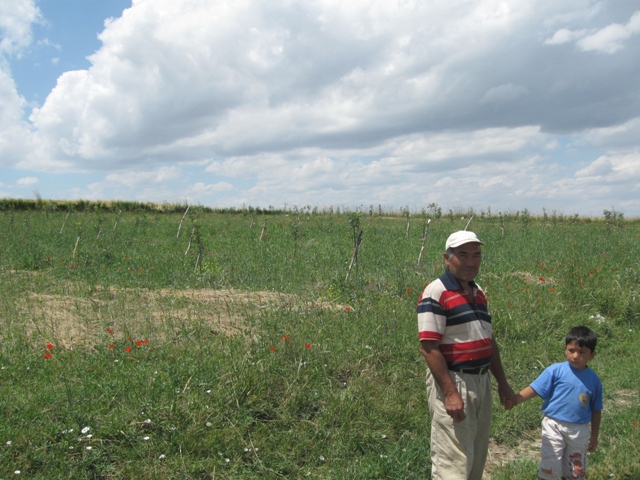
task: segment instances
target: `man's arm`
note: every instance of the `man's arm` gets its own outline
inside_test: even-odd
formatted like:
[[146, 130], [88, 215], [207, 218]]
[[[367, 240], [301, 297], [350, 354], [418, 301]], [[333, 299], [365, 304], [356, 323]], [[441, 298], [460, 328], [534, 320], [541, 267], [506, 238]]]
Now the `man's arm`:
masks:
[[421, 351], [436, 382], [442, 389], [445, 395], [445, 407], [448, 414], [452, 417], [454, 421], [461, 421], [465, 419], [464, 406], [464, 402], [453, 381], [450, 374], [445, 360], [439, 348], [439, 341], [422, 340], [421, 342]]
[[504, 405], [507, 410], [511, 409], [516, 403], [516, 395], [507, 381], [501, 361], [498, 345], [493, 335], [491, 339], [492, 349], [492, 360], [490, 366], [491, 371], [498, 384], [498, 390], [501, 404]]

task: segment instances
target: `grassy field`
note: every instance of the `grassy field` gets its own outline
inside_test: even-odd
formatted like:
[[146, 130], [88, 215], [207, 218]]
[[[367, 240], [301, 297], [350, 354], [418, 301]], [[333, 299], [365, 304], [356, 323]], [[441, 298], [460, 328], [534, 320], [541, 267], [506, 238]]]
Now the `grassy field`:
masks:
[[[0, 408], [0, 478], [93, 479], [251, 479], [260, 478], [429, 479], [429, 423], [424, 382], [426, 365], [419, 351], [415, 305], [422, 287], [443, 272], [443, 242], [452, 231], [464, 229], [468, 220], [450, 214], [431, 219], [420, 256], [427, 216], [300, 210], [267, 214], [249, 211], [223, 214], [194, 209], [184, 216], [178, 213], [34, 210], [0, 209]], [[599, 448], [590, 457], [590, 478], [640, 479], [640, 360], [637, 346], [640, 340], [640, 222], [619, 219], [613, 225], [601, 219], [481, 215], [470, 226], [486, 244], [479, 282], [487, 293], [504, 364], [514, 390], [524, 388], [546, 365], [563, 360], [563, 338], [570, 325], [588, 325], [599, 334], [598, 354], [591, 365], [602, 378], [606, 392]], [[507, 412], [495, 401], [491, 454], [487, 470], [493, 480], [536, 479], [541, 402], [538, 398]], [[354, 260], [354, 249], [360, 229], [363, 237]]]

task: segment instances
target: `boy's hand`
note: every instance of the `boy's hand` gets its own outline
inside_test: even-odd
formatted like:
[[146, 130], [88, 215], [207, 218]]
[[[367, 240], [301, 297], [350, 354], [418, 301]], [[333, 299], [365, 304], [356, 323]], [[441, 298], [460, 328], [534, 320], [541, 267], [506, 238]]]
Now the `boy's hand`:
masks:
[[597, 446], [597, 438], [594, 438], [592, 437], [589, 442], [588, 449], [589, 452], [593, 452], [596, 450]]

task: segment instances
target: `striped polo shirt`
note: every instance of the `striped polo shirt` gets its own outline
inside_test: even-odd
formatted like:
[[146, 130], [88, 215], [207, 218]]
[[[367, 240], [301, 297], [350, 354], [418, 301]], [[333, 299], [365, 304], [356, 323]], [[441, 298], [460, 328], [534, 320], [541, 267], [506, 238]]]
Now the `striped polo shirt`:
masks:
[[492, 349], [491, 345], [492, 331], [491, 317], [488, 312], [486, 298], [480, 286], [472, 282], [474, 297], [470, 297], [458, 281], [447, 268], [444, 274], [425, 288], [417, 304], [419, 335], [420, 341], [427, 340], [440, 341], [439, 347], [449, 368], [453, 370], [488, 366], [491, 361]]

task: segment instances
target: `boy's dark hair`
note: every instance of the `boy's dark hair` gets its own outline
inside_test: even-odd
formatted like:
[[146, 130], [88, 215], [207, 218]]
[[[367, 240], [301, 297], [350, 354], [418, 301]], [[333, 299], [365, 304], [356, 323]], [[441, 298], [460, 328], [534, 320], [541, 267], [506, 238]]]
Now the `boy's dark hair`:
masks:
[[584, 347], [588, 348], [593, 352], [595, 351], [597, 342], [597, 334], [587, 327], [583, 326], [578, 326], [570, 329], [566, 336], [565, 342], [565, 346], [572, 342], [576, 342], [580, 347]]

